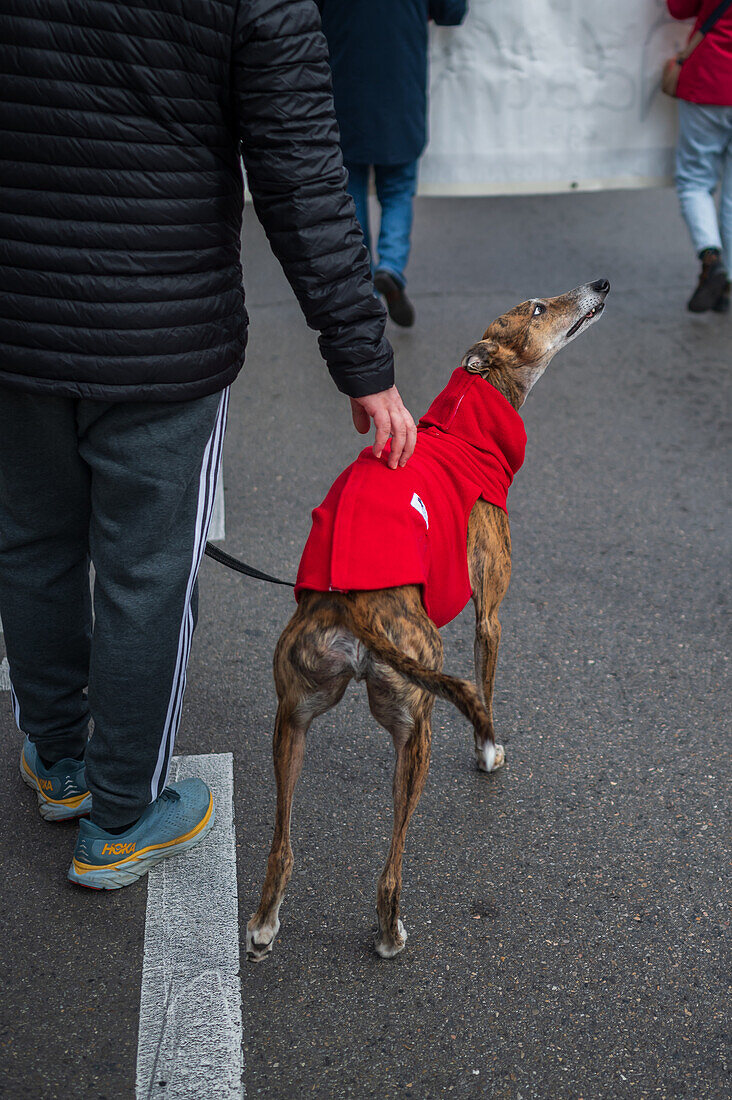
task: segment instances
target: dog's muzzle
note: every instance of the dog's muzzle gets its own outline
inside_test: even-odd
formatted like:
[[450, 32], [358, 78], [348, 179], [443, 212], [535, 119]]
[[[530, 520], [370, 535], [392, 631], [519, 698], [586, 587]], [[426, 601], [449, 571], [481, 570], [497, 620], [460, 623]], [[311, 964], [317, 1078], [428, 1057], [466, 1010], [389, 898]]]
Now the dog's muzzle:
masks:
[[590, 291], [582, 296], [587, 300], [583, 305], [591, 305], [567, 332], [566, 338], [570, 339], [579, 331], [582, 326], [597, 317], [604, 309], [604, 300], [610, 288], [610, 282], [606, 279], [599, 279], [587, 285], [586, 291]]

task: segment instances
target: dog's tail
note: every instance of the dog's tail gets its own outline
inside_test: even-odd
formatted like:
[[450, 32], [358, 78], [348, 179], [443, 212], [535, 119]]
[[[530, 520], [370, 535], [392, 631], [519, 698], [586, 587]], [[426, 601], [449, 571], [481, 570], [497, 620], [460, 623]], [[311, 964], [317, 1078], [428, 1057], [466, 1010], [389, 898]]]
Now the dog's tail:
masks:
[[374, 629], [357, 610], [341, 603], [338, 610], [346, 626], [379, 659], [417, 686], [453, 704], [471, 723], [481, 743], [486, 741], [495, 742], [492, 723], [473, 683], [424, 666], [400, 650], [382, 633]]

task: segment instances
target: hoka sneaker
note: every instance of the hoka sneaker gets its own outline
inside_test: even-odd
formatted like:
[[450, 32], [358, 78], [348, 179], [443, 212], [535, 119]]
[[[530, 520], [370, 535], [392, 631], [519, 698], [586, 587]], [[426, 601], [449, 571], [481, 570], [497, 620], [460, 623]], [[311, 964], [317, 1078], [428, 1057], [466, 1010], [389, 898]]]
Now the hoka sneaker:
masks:
[[167, 857], [183, 852], [199, 843], [213, 827], [215, 816], [213, 797], [204, 781], [191, 777], [166, 787], [157, 800], [150, 805], [135, 824], [120, 834], [109, 833], [88, 820], [81, 820], [79, 835], [68, 877], [72, 882], [94, 889], [117, 889], [130, 884], [142, 877], [155, 865]]
[[86, 784], [84, 762], [74, 759], [63, 759], [48, 769], [44, 766], [33, 743], [26, 736], [20, 758], [20, 773], [24, 782], [37, 792], [40, 813], [47, 821], [61, 821], [75, 818], [89, 813], [91, 809], [91, 795]]

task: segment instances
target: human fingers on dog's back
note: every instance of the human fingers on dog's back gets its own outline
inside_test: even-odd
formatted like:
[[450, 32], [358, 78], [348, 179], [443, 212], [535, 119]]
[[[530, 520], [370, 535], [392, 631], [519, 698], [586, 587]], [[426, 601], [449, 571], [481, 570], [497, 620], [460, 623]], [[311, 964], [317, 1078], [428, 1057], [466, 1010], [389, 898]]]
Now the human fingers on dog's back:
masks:
[[380, 458], [384, 448], [391, 434], [391, 417], [388, 410], [381, 406], [374, 411], [373, 417], [375, 429], [375, 438], [373, 446], [373, 452], [376, 457]]
[[380, 457], [388, 438], [392, 436], [392, 445], [389, 458], [389, 464], [393, 469], [398, 464], [404, 465], [413, 452], [416, 441], [416, 428], [411, 415], [405, 407], [395, 386], [388, 390], [358, 398], [352, 398], [354, 424], [360, 432], [360, 424], [364, 423], [357, 411], [357, 407], [373, 420], [376, 431], [373, 452], [376, 457]]
[[392, 387], [390, 391], [391, 401], [389, 410], [390, 414], [390, 429], [392, 441], [388, 465], [392, 468], [405, 465], [413, 453], [416, 442], [416, 427], [410, 413], [404, 405], [396, 387]]
[[416, 440], [416, 427], [412, 418], [407, 409], [400, 402], [401, 408], [397, 411], [396, 416], [392, 418], [392, 444], [389, 462], [389, 467], [394, 468], [398, 465], [404, 467], [414, 451]]
[[395, 468], [400, 464], [400, 460], [405, 448], [407, 436], [406, 424], [403, 418], [396, 416], [392, 422], [392, 441], [391, 448], [388, 460], [388, 464], [391, 469]]

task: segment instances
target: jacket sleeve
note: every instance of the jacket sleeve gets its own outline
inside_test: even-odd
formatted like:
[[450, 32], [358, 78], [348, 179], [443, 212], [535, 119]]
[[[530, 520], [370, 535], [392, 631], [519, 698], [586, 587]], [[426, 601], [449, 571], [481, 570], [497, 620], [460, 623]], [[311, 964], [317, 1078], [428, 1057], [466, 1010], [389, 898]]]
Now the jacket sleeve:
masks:
[[452, 26], [461, 24], [467, 14], [468, 0], [429, 0], [429, 16], [437, 25]]
[[695, 17], [699, 14], [702, 4], [702, 0], [667, 0], [667, 4], [669, 12], [674, 19], [684, 20]]
[[319, 331], [320, 351], [339, 390], [356, 398], [385, 389], [393, 384], [393, 352], [385, 336], [385, 310], [374, 294], [369, 260], [352, 200], [348, 193], [333, 102], [327, 46], [314, 0], [244, 0], [239, 6], [234, 44], [232, 77], [237, 125], [249, 189], [269, 243], [296, 295], [309, 326]]

